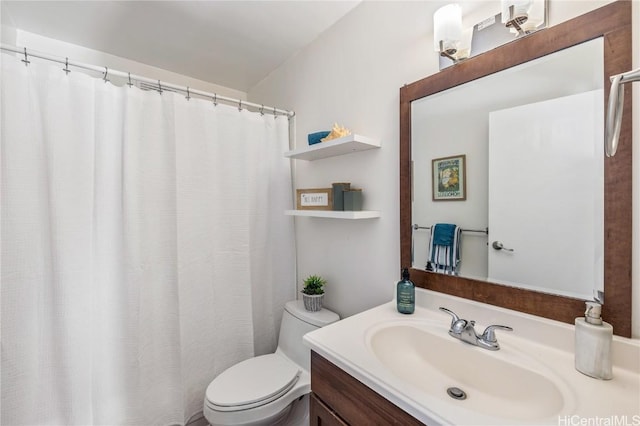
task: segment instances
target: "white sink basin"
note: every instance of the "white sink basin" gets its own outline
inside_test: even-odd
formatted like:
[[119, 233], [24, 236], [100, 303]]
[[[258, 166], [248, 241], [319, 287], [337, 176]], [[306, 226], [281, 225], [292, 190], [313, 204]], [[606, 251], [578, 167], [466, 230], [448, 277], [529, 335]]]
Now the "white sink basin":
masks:
[[[605, 381], [594, 379], [578, 372], [574, 367], [573, 326], [422, 289], [416, 289], [416, 309], [413, 315], [404, 315], [397, 312], [395, 300], [360, 313], [306, 334], [303, 340], [310, 348], [418, 420], [428, 425], [555, 426], [561, 423], [584, 423], [596, 419], [613, 422], [632, 422], [640, 412], [640, 340], [613, 337], [612, 347], [614, 379]], [[438, 310], [441, 305], [477, 322], [476, 329], [482, 331], [488, 324], [503, 324], [513, 327], [513, 332], [495, 331], [501, 350], [491, 351], [462, 342], [448, 335], [451, 317]], [[449, 387], [461, 388], [468, 396], [463, 400], [454, 399], [446, 393]]]
[[[555, 416], [569, 408], [573, 399], [565, 384], [543, 365], [528, 357], [511, 349], [493, 352], [460, 341], [448, 335], [447, 329], [438, 324], [427, 321], [393, 321], [387, 324], [376, 326], [369, 330], [366, 338], [367, 346], [383, 366], [399, 378], [433, 397], [450, 402], [456, 407], [488, 415], [528, 422]], [[447, 388], [457, 387], [466, 393], [466, 399], [458, 400], [447, 394]]]

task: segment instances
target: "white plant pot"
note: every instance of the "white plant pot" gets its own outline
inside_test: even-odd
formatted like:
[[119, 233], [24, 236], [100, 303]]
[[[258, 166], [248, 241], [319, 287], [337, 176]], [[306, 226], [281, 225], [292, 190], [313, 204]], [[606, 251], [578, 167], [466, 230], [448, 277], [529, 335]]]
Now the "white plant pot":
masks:
[[314, 312], [322, 309], [324, 294], [314, 295], [308, 295], [302, 292], [304, 305], [306, 310]]

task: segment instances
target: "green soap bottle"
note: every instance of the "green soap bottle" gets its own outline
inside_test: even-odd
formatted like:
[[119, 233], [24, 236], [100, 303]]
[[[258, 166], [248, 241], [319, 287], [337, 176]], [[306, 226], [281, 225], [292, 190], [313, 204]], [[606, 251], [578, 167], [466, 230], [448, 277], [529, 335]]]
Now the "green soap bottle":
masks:
[[397, 283], [397, 295], [396, 293], [397, 309], [399, 313], [406, 314], [410, 314], [414, 313], [415, 307], [415, 285], [409, 278], [409, 273], [408, 268], [403, 268], [402, 273], [402, 280]]

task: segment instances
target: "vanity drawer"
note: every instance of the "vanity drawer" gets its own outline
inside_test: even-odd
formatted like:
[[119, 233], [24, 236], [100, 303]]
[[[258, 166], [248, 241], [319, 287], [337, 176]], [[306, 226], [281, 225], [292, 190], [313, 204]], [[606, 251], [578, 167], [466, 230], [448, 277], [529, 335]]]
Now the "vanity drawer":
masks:
[[[315, 352], [311, 350], [311, 385], [313, 394], [311, 403], [312, 425], [317, 424], [339, 425], [343, 424], [358, 425], [424, 425], [422, 423], [381, 396]], [[313, 417], [313, 398], [319, 399], [326, 411], [327, 421], [322, 417], [318, 417], [322, 422]], [[333, 415], [337, 415], [340, 419], [334, 419]], [[337, 423], [332, 423], [333, 419]]]
[[347, 426], [347, 424], [334, 412], [319, 399], [313, 392], [310, 397], [310, 426]]

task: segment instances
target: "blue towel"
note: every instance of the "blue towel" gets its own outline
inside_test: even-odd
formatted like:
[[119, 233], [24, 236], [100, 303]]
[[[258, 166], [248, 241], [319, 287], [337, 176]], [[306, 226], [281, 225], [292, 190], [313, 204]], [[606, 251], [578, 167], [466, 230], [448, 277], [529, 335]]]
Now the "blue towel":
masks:
[[456, 225], [452, 224], [444, 224], [440, 223], [435, 225], [434, 224], [433, 237], [433, 244], [440, 246], [450, 246], [454, 243], [455, 237]]
[[432, 225], [429, 247], [429, 259], [426, 268], [427, 270], [451, 275], [458, 275], [460, 259], [460, 244], [461, 228], [453, 224], [439, 224]]
[[319, 131], [321, 132], [317, 132], [308, 134], [308, 144], [311, 145], [322, 142], [320, 141], [331, 133], [329, 132], [331, 131]]

